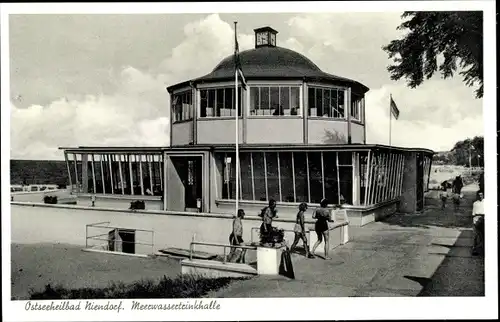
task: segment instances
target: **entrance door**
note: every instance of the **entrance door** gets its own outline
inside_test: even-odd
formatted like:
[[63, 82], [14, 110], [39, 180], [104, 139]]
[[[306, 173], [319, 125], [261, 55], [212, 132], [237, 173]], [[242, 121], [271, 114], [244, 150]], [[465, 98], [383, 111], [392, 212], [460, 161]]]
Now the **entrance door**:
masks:
[[188, 157], [186, 160], [186, 172], [183, 181], [185, 189], [185, 206], [187, 210], [190, 209], [194, 210], [201, 206], [197, 204], [197, 200], [202, 200], [202, 156], [195, 156], [193, 157]]
[[[178, 204], [179, 207], [172, 207], [182, 211], [198, 211], [198, 205], [197, 200], [202, 200], [202, 172], [203, 160], [202, 156], [170, 156], [177, 175], [173, 175], [169, 185], [171, 193], [167, 198], [178, 198], [174, 200], [171, 200], [173, 204]], [[178, 191], [178, 193], [173, 193], [173, 191]]]
[[424, 207], [424, 160], [423, 153], [417, 153], [417, 159], [416, 184], [417, 185], [416, 190], [417, 203], [416, 208], [417, 211], [422, 211]]

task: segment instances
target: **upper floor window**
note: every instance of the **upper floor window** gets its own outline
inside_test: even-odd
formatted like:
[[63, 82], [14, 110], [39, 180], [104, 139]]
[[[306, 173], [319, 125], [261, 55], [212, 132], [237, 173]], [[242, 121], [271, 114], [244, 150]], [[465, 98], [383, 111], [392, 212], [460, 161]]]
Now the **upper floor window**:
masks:
[[301, 116], [300, 99], [300, 86], [252, 86], [250, 89], [250, 107], [249, 111], [252, 116]]
[[172, 104], [173, 116], [174, 122], [176, 122], [193, 119], [194, 115], [194, 110], [193, 105], [192, 94], [191, 90], [178, 93], [172, 95]]
[[[235, 87], [220, 87], [222, 88], [206, 89], [200, 89], [200, 117], [227, 117], [236, 116], [235, 95]], [[238, 100], [239, 104], [238, 109], [238, 116], [241, 116], [242, 104], [243, 101], [241, 87], [238, 87]]]
[[365, 100], [363, 96], [355, 94], [351, 94], [351, 118], [360, 121], [362, 121], [362, 113], [364, 113], [364, 108]]
[[345, 119], [345, 89], [330, 88], [312, 87], [308, 87], [308, 109], [310, 117], [317, 117], [338, 118]]

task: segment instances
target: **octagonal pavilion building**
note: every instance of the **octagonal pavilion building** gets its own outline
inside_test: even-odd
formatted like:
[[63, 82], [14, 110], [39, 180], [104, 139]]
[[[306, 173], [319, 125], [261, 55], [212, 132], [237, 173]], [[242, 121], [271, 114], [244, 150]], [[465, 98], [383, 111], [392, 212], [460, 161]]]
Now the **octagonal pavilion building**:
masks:
[[[242, 70], [246, 79], [246, 86], [239, 85], [236, 93], [234, 55], [224, 58], [209, 74], [169, 86], [167, 90], [170, 95], [170, 147], [90, 147], [64, 148], [72, 192], [78, 196], [79, 203], [87, 203], [93, 194], [103, 207], [126, 207], [134, 200], [144, 200], [147, 209], [171, 212], [235, 213], [236, 189], [239, 189], [239, 205], [249, 215], [254, 215], [272, 199], [276, 200], [280, 218], [294, 220], [299, 202], [306, 202], [313, 208], [325, 197], [332, 204], [341, 204], [347, 209], [352, 225], [362, 225], [377, 220], [397, 211], [404, 212], [421, 211], [424, 205], [424, 193], [427, 189], [433, 150], [366, 144], [366, 130], [365, 95], [370, 89], [358, 81], [324, 72], [308, 58], [294, 51], [277, 46], [277, 31], [269, 27], [255, 29], [255, 48], [238, 53]], [[236, 169], [236, 137], [238, 138], [240, 168]], [[240, 185], [236, 188], [236, 170], [240, 175]], [[238, 135], [236, 135], [236, 119], [238, 123]]]

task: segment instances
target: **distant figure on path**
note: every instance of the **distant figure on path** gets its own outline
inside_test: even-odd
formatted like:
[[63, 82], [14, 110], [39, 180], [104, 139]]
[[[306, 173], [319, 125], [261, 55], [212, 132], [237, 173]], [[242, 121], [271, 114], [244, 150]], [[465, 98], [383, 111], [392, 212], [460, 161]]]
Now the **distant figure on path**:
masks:
[[474, 237], [473, 254], [474, 256], [479, 255], [479, 249], [483, 255], [484, 253], [484, 196], [480, 190], [477, 195], [477, 200], [473, 204], [472, 217], [473, 215], [473, 225]]
[[463, 181], [460, 175], [458, 176], [457, 176], [453, 182], [453, 192], [456, 194], [460, 195], [461, 193], [461, 191], [464, 185]]
[[446, 187], [447, 186], [442, 186], [442, 190], [440, 192], [441, 205], [441, 209], [444, 210], [446, 208], [446, 204], [448, 197], [448, 193]]
[[302, 240], [307, 258], [314, 258], [314, 256], [309, 252], [309, 248], [305, 228], [305, 223], [304, 214], [308, 207], [306, 202], [299, 205], [299, 210], [296, 217], [296, 222], [294, 228], [295, 237], [292, 246], [291, 244], [290, 252], [293, 252], [299, 240]]
[[328, 205], [328, 201], [326, 199], [322, 199], [320, 203], [320, 207], [314, 210], [313, 219], [316, 219], [315, 227], [315, 231], [317, 235], [318, 240], [314, 245], [312, 251], [313, 255], [315, 255], [315, 250], [321, 243], [324, 240], [325, 245], [324, 248], [325, 253], [324, 258], [326, 260], [331, 259], [329, 256], [329, 231], [328, 222], [332, 222], [331, 215], [331, 210], [327, 209]]
[[262, 221], [263, 221], [260, 228], [260, 234], [263, 235], [267, 235], [272, 232], [272, 222], [274, 218], [277, 218], [276, 202], [274, 199], [270, 199], [269, 202], [268, 206], [263, 209], [262, 210], [260, 216], [262, 217]]
[[[233, 220], [233, 228], [231, 233], [229, 239], [231, 245], [240, 245], [244, 242], [242, 237], [243, 233], [243, 227], [242, 220], [245, 215], [244, 209], [239, 209], [237, 214]], [[228, 260], [230, 263], [237, 252], [235, 247], [232, 247], [228, 256]], [[243, 249], [239, 257], [236, 261], [243, 261], [244, 263], [245, 252]]]

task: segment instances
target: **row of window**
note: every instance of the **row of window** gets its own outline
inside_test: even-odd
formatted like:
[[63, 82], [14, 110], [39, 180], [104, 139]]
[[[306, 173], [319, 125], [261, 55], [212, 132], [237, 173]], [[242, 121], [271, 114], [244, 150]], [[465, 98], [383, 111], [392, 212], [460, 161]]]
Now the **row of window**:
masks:
[[76, 154], [68, 154], [68, 166], [71, 183], [74, 192], [108, 194], [135, 195], [147, 195], [162, 196], [163, 186], [163, 160], [162, 155], [109, 154], [90, 154], [86, 155]]
[[371, 166], [368, 167], [367, 176], [366, 204], [375, 204], [386, 201], [395, 199], [401, 195], [403, 182], [404, 160], [404, 155], [398, 153], [372, 152], [369, 157]]
[[[249, 90], [250, 99], [249, 116], [302, 116], [302, 110], [300, 86], [252, 86]], [[344, 89], [315, 87], [308, 87], [308, 114], [312, 117], [322, 117], [340, 119], [347, 119], [346, 110], [350, 110], [351, 118], [361, 121], [364, 108], [364, 97], [353, 93], [350, 109], [346, 109], [346, 94]], [[200, 89], [200, 118], [223, 117], [236, 117], [235, 94], [235, 88], [230, 86], [213, 89]], [[190, 120], [196, 116], [191, 90], [172, 95], [172, 106], [174, 122]], [[238, 116], [241, 116], [244, 96], [240, 86], [238, 90]]]
[[[270, 199], [283, 202], [300, 202], [319, 203], [324, 198], [335, 204], [341, 203], [361, 205], [369, 205], [395, 199], [401, 195], [404, 158], [402, 154], [386, 153], [360, 152], [356, 154], [352, 152], [254, 152], [250, 153], [240, 153], [240, 199], [249, 200], [266, 201]], [[235, 173], [236, 169], [234, 160], [235, 153], [222, 153], [217, 156], [224, 169], [222, 188], [222, 199], [234, 200], [236, 198]], [[358, 186], [353, 185], [353, 175], [357, 172], [360, 181], [358, 199], [355, 203], [353, 196]], [[353, 156], [359, 158], [359, 162], [353, 162]]]
[[[265, 201], [271, 199], [284, 202], [303, 202], [318, 203], [325, 197], [333, 203], [345, 202], [352, 205], [353, 187], [352, 183], [353, 165], [351, 152], [253, 152], [251, 153], [240, 153], [240, 198], [244, 200], [252, 200]], [[235, 199], [236, 190], [235, 181], [235, 153], [222, 153], [216, 156], [223, 165], [224, 171], [223, 185], [221, 190], [223, 199]]]
[[262, 86], [258, 87], [250, 87], [250, 115], [271, 116], [290, 116], [301, 115], [300, 106], [300, 86]]

